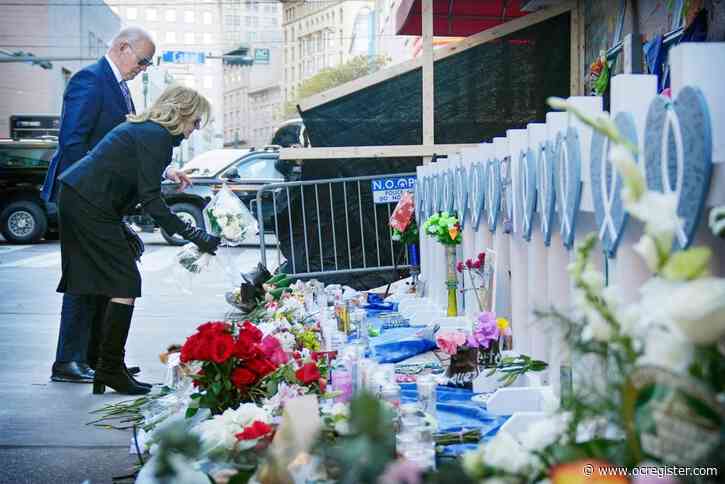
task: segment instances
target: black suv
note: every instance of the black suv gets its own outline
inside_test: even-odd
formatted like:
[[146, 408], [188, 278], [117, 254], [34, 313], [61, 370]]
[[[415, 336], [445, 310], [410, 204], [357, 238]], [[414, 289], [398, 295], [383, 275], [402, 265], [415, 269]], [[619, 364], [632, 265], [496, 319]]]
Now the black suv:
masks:
[[[219, 163], [219, 160], [241, 150], [213, 150], [200, 155], [207, 159], [208, 163], [201, 162], [196, 158], [183, 167], [193, 181], [193, 185], [182, 192], [178, 192], [178, 184], [166, 180], [162, 185], [162, 195], [172, 211], [183, 220], [198, 226], [203, 226], [202, 209], [221, 188], [224, 183], [242, 200], [256, 219], [257, 213], [254, 201], [260, 187], [266, 184], [283, 182], [295, 178], [300, 169], [296, 164], [283, 162], [279, 158], [278, 147], [270, 146], [263, 149], [252, 149], [231, 161]], [[270, 201], [262, 205], [267, 228], [272, 226], [267, 221], [272, 215], [271, 192], [262, 199]], [[166, 241], [173, 245], [184, 244], [183, 240], [177, 236], [170, 236], [162, 229], [162, 234]]]
[[53, 139], [13, 140], [0, 138], [0, 232], [9, 243], [20, 244], [35, 243], [44, 237], [48, 239], [57, 239], [57, 206], [53, 203], [45, 203], [40, 197], [40, 193], [50, 161], [57, 147], [57, 141]]

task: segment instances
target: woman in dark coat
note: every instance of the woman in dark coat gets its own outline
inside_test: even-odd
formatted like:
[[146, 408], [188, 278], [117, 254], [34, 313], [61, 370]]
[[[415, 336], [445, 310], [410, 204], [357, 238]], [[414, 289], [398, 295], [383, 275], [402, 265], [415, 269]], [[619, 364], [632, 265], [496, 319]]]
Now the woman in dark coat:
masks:
[[180, 86], [173, 86], [164, 91], [149, 110], [137, 116], [129, 116], [127, 121], [111, 131], [85, 156], [60, 176], [59, 210], [62, 275], [58, 288], [59, 292], [82, 295], [101, 295], [110, 298], [103, 324], [99, 356], [94, 378], [93, 393], [104, 393], [106, 385], [120, 393], [141, 394], [150, 391], [150, 385], [136, 381], [127, 371], [124, 362], [125, 346], [132, 318], [134, 299], [141, 296], [141, 278], [130, 241], [135, 236], [126, 232], [121, 218], [139, 204], [169, 234], [177, 233], [185, 239], [196, 244], [203, 252], [214, 253], [220, 242], [218, 238], [183, 222], [171, 212], [161, 197], [161, 179], [171, 160], [173, 150], [209, 117], [210, 105], [204, 97], [192, 89]]

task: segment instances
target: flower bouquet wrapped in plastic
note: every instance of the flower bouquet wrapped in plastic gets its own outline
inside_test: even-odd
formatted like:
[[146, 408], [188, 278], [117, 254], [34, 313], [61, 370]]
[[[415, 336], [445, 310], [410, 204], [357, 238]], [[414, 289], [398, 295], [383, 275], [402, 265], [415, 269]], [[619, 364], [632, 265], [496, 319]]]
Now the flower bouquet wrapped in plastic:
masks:
[[212, 199], [203, 210], [204, 221], [208, 231], [222, 239], [222, 245], [235, 246], [240, 245], [248, 234], [254, 234], [257, 230], [257, 222], [248, 209], [225, 183], [222, 188]]
[[192, 281], [196, 276], [209, 268], [213, 261], [214, 256], [210, 254], [201, 252], [195, 244], [191, 243], [186, 243], [179, 251], [176, 255], [172, 273], [174, 282], [180, 291], [187, 294], [191, 294]]

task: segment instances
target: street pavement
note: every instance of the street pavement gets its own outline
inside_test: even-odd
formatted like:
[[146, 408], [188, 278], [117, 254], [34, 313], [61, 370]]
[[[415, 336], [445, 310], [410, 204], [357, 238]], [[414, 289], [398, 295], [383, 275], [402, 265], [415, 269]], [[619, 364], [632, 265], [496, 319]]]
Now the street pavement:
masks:
[[[91, 395], [91, 385], [50, 382], [49, 377], [55, 353], [62, 296], [55, 291], [60, 275], [60, 251], [58, 242], [44, 242], [34, 245], [17, 246], [8, 244], [0, 238], [0, 398], [0, 483], [100, 483], [111, 482], [112, 477], [128, 474], [137, 458], [129, 454], [130, 432], [101, 429], [85, 424], [93, 418], [88, 412], [108, 403], [129, 399], [110, 390], [103, 396]], [[259, 260], [259, 247], [222, 248], [216, 258], [218, 266], [190, 281], [173, 270], [176, 247], [171, 247], [157, 234], [141, 234], [147, 248], [140, 267], [143, 281], [143, 297], [137, 300], [126, 356], [127, 364], [142, 366], [141, 381], [162, 382], [166, 371], [157, 356], [171, 344], [181, 344], [202, 321], [223, 319], [230, 309], [223, 296], [239, 279], [238, 272], [251, 270]]]

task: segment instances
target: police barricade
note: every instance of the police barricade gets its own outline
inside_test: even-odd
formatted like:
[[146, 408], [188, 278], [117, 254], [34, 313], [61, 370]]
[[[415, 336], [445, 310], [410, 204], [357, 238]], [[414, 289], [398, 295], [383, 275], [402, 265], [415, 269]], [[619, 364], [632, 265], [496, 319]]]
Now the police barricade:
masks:
[[[283, 272], [299, 278], [323, 277], [330, 282], [329, 276], [347, 276], [410, 269], [408, 255], [403, 245], [393, 240], [388, 221], [403, 192], [414, 190], [416, 173], [393, 174], [276, 183], [264, 185], [257, 193], [256, 206], [259, 225], [261, 263], [268, 265], [268, 238], [271, 224], [274, 233], [278, 265], [286, 263]], [[264, 197], [265, 192], [271, 192], [272, 196]]]

